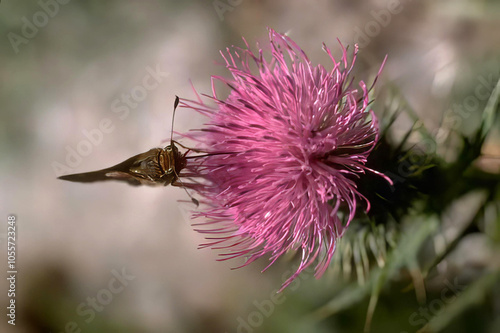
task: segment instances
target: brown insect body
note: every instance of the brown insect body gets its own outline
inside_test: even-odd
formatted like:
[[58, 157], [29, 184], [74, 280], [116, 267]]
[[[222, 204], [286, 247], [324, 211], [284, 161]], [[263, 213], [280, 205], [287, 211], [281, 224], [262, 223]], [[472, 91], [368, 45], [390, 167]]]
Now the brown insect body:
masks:
[[[155, 186], [160, 185], [170, 185], [183, 187], [193, 203], [198, 206], [200, 202], [194, 198], [189, 193], [179, 177], [179, 172], [186, 167], [188, 159], [195, 159], [215, 155], [233, 153], [214, 153], [192, 156], [186, 156], [190, 151], [203, 152], [196, 149], [188, 148], [173, 140], [173, 128], [175, 116], [175, 111], [179, 103], [179, 98], [176, 96], [172, 121], [170, 145], [168, 145], [164, 148], [153, 148], [146, 152], [133, 156], [118, 164], [108, 168], [91, 172], [66, 175], [58, 177], [60, 179], [75, 182], [87, 183], [113, 180], [122, 181], [134, 186], [145, 185]], [[184, 153], [180, 153], [177, 147], [174, 143], [188, 150]]]
[[177, 181], [179, 178], [179, 172], [187, 165], [187, 159], [186, 155], [191, 150], [189, 149], [183, 154], [179, 152], [172, 139], [173, 129], [173, 122], [175, 114], [175, 110], [179, 103], [179, 99], [177, 95], [174, 104], [174, 114], [172, 118], [172, 122], [171, 143], [164, 148], [154, 148], [148, 151], [134, 156], [114, 166], [104, 169], [91, 172], [66, 175], [58, 177], [59, 179], [76, 182], [88, 183], [92, 182], [114, 180], [123, 181], [135, 186], [142, 185], [148, 185], [152, 186], [161, 185], [183, 186], [180, 180], [178, 185]]
[[91, 182], [112, 180], [123, 181], [135, 186], [142, 185], [148, 185], [152, 186], [163, 185], [172, 185], [177, 186], [178, 174], [186, 165], [186, 156], [187, 152], [184, 154], [180, 153], [177, 147], [172, 143], [164, 148], [154, 148], [148, 151], [134, 156], [114, 166], [104, 169], [91, 172], [65, 175], [58, 178], [69, 181], [87, 183]]

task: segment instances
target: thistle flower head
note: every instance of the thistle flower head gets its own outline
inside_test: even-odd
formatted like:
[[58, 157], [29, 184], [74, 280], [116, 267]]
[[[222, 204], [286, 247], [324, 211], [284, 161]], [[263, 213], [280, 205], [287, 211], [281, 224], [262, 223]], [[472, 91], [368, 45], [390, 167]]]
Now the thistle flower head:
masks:
[[367, 107], [369, 103], [368, 89], [362, 80], [356, 88], [350, 76], [358, 49], [356, 45], [350, 64], [346, 49], [342, 46], [342, 58], [338, 62], [327, 47], [322, 45], [333, 63], [330, 71], [320, 65], [314, 66], [303, 51], [288, 37], [270, 29], [269, 34], [271, 56], [268, 60], [261, 48], [256, 54], [249, 47], [228, 49], [222, 54], [232, 78], [214, 77], [231, 88], [228, 98], [219, 98], [213, 85], [213, 96], [216, 106], [211, 108], [199, 98], [195, 101], [183, 100], [180, 105], [196, 110], [210, 118], [204, 127], [184, 136], [198, 141], [202, 150], [216, 155], [191, 160], [180, 176], [195, 179], [189, 186], [202, 195], [205, 208], [195, 213], [196, 217], [202, 217], [198, 231], [205, 233], [208, 241], [204, 246], [223, 250], [222, 260], [238, 257], [246, 257], [245, 265], [265, 255], [269, 255], [270, 265], [288, 250], [299, 250], [303, 253], [297, 270], [283, 285], [283, 289], [303, 270], [318, 259], [315, 269], [317, 278], [323, 273], [332, 259], [336, 244], [355, 215], [357, 205], [362, 199], [369, 210], [369, 203], [357, 190], [356, 181], [359, 174], [368, 171], [378, 173], [365, 167], [368, 155], [378, 140], [377, 118]]

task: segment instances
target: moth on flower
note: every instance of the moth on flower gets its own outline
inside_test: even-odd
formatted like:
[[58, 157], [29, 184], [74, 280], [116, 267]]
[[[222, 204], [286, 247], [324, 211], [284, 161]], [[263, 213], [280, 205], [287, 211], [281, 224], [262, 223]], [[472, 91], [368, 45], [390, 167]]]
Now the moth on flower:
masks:
[[[211, 107], [201, 100], [181, 100], [181, 107], [193, 109], [208, 117], [208, 122], [201, 128], [183, 135], [199, 142], [198, 149], [217, 155], [190, 160], [180, 174], [195, 181], [185, 185], [196, 191], [203, 199], [204, 207], [193, 214], [203, 220], [196, 224], [198, 231], [206, 235], [207, 243], [200, 246], [223, 250], [220, 261], [243, 256], [246, 260], [244, 266], [265, 255], [269, 255], [270, 265], [287, 251], [299, 249], [302, 253], [301, 262], [296, 272], [282, 285], [282, 290], [306, 268], [318, 260], [315, 269], [315, 277], [320, 277], [329, 265], [337, 243], [354, 217], [359, 202], [363, 201], [367, 211], [371, 205], [357, 189], [356, 181], [360, 173], [373, 172], [390, 181], [385, 175], [364, 166], [379, 137], [378, 123], [375, 114], [367, 108], [369, 103], [368, 88], [362, 80], [356, 88], [350, 76], [359, 49], [355, 45], [352, 59], [349, 64], [347, 51], [341, 44], [342, 58], [338, 62], [324, 43], [323, 47], [333, 63], [330, 71], [320, 65], [314, 66], [300, 47], [290, 38], [271, 29], [268, 34], [271, 57], [264, 57], [263, 48], [253, 53], [245, 40], [246, 48], [232, 47], [221, 53], [232, 78], [212, 77], [227, 85], [231, 90], [227, 98], [219, 98], [212, 79], [213, 100], [217, 106]], [[347, 212], [344, 216], [339, 212], [343, 209]]]

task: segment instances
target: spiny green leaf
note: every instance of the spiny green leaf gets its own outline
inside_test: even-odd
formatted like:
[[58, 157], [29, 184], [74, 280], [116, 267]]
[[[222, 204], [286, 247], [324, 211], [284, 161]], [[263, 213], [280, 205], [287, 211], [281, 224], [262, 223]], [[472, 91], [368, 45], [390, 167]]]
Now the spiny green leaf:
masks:
[[365, 326], [365, 331], [368, 332], [371, 322], [381, 290], [387, 281], [404, 265], [411, 266], [412, 262], [416, 259], [417, 254], [425, 240], [436, 230], [439, 223], [437, 216], [428, 217], [421, 216], [415, 218], [410, 226], [402, 235], [397, 247], [391, 253], [386, 264], [376, 275], [373, 285]]
[[[363, 285], [353, 282], [349, 284], [329, 302], [311, 314], [310, 318], [318, 320], [334, 314], [348, 308], [354, 304], [359, 302], [369, 295], [371, 290], [372, 296], [371, 305], [369, 309], [369, 317], [373, 314], [378, 296], [384, 284], [397, 273], [400, 268], [404, 265], [408, 265], [416, 256], [422, 244], [430, 234], [434, 232], [437, 227], [437, 217], [422, 217], [416, 223], [412, 223], [398, 243], [397, 247], [392, 249], [385, 265], [381, 268], [374, 268], [368, 278], [367, 282]], [[367, 233], [367, 241], [372, 235], [376, 245], [376, 240], [381, 237], [374, 237], [372, 233]], [[346, 245], [350, 252], [351, 248], [350, 242]], [[386, 237], [384, 228], [383, 233], [382, 239]], [[349, 252], [349, 260], [352, 259]], [[376, 247], [380, 246], [377, 243]], [[343, 262], [342, 264], [348, 264]]]

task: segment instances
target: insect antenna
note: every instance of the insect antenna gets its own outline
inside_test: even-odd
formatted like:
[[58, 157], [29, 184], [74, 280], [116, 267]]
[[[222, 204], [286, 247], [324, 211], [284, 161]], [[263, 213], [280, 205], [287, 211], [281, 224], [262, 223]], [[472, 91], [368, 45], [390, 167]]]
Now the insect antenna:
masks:
[[180, 146], [189, 151], [193, 151], [201, 153], [206, 153], [206, 154], [194, 156], [184, 157], [186, 159], [191, 159], [210, 156], [217, 155], [230, 154], [234, 154], [235, 152], [214, 153], [207, 153], [201, 150], [199, 150], [192, 148], [187, 147], [178, 142], [174, 140], [173, 139], [173, 132], [175, 116], [176, 109], [179, 103], [179, 97], [176, 95], [175, 97], [173, 114], [172, 117], [171, 132], [171, 136], [170, 145], [174, 145], [174, 143], [175, 143]]
[[179, 97], [176, 95], [175, 97], [173, 113], [172, 117], [171, 132], [171, 137], [170, 144], [173, 145], [173, 132], [175, 116], [176, 109], [179, 103]]
[[[179, 98], [176, 94], [175, 98], [172, 118], [171, 131], [171, 136], [170, 145], [174, 147], [174, 142], [186, 149], [191, 150], [190, 148], [186, 147], [179, 143], [173, 140], [173, 134], [175, 115], [176, 109], [179, 103]], [[180, 181], [179, 182], [181, 186], [194, 204], [198, 207], [199, 205], [199, 201], [192, 196], [184, 185], [177, 172], [174, 167], [174, 173], [176, 177], [176, 181]], [[184, 157], [185, 159], [185, 153], [184, 155], [183, 159]]]
[[[203, 151], [187, 147], [178, 142], [173, 139], [173, 133], [176, 109], [179, 103], [179, 97], [176, 95], [175, 97], [173, 115], [172, 114], [171, 134], [170, 145], [174, 147], [174, 143], [186, 149], [187, 150], [183, 157], [185, 159], [192, 159], [210, 156], [217, 155], [221, 155], [234, 154], [234, 152], [214, 153], [207, 153]], [[176, 170], [174, 168], [174, 173], [176, 177], [176, 181], [178, 181], [180, 185], [191, 199], [192, 202], [198, 207], [200, 202], [192, 196], [187, 189], [183, 183]], [[201, 153], [205, 153], [207, 154], [192, 156], [186, 156], [189, 151], [193, 151]]]

